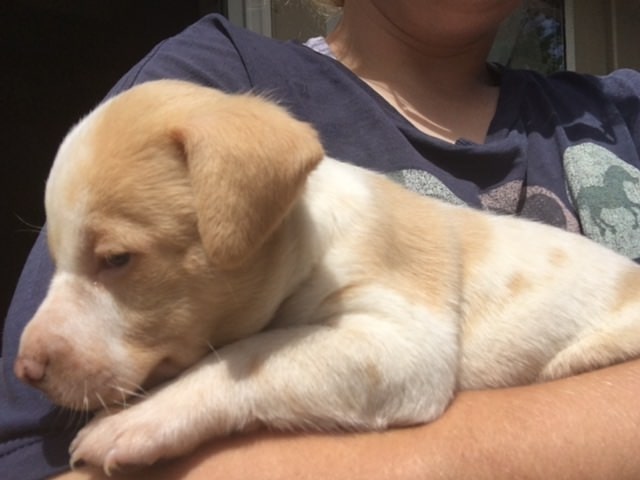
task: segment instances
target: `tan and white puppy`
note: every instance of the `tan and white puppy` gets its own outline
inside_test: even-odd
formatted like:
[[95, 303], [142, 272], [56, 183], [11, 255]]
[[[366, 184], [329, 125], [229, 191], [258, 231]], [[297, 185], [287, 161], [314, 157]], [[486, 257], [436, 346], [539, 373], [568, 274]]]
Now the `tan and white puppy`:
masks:
[[[378, 174], [325, 157], [315, 131], [272, 103], [251, 95], [230, 95], [179, 81], [158, 81], [140, 85], [102, 104], [69, 133], [59, 150], [46, 187], [49, 245], [57, 268], [46, 299], [24, 331], [14, 371], [19, 378], [45, 392], [56, 404], [77, 409], [105, 409], [81, 431], [71, 447], [72, 460], [102, 465], [106, 471], [184, 454], [207, 439], [262, 425], [286, 429], [377, 429], [433, 421], [443, 412], [457, 390], [507, 386], [564, 377], [640, 355], [640, 266], [580, 236], [535, 223], [454, 206], [411, 193]], [[165, 382], [117, 414], [112, 406], [126, 402], [129, 394]]]

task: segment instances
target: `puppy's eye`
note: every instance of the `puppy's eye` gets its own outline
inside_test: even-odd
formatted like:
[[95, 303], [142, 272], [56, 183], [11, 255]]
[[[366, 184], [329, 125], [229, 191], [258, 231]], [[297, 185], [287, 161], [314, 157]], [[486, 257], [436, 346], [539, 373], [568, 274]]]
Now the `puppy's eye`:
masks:
[[125, 266], [130, 262], [131, 258], [131, 253], [124, 253], [112, 254], [105, 257], [104, 260], [104, 267], [108, 269], [112, 269], [121, 268]]

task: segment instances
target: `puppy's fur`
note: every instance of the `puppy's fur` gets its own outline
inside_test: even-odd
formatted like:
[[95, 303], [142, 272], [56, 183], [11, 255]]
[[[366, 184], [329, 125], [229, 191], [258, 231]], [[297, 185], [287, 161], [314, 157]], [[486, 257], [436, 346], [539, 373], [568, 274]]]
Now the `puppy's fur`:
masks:
[[[83, 429], [72, 445], [72, 462], [82, 459], [110, 470], [129, 464], [145, 464], [187, 452], [205, 440], [260, 425], [288, 429], [376, 429], [432, 421], [442, 413], [457, 390], [515, 385], [567, 376], [635, 357], [640, 351], [640, 268], [630, 261], [582, 237], [528, 221], [478, 212], [414, 195], [380, 175], [325, 157], [315, 131], [272, 103], [251, 95], [232, 95], [177, 81], [157, 81], [138, 86], [103, 104], [76, 126], [61, 145], [47, 184], [48, 241], [57, 268], [48, 295], [23, 334], [15, 370], [19, 378], [43, 390], [56, 404], [79, 409], [107, 408]], [[139, 389], [165, 383], [128, 408], [114, 414], [113, 408]]]

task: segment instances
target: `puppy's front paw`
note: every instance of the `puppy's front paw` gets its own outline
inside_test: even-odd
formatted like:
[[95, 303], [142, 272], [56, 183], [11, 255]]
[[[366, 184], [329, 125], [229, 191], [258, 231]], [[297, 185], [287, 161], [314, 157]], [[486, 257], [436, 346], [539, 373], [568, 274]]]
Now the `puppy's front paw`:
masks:
[[166, 412], [161, 409], [146, 408], [145, 401], [141, 403], [112, 415], [102, 414], [95, 418], [79, 432], [70, 447], [71, 461], [72, 467], [83, 462], [102, 467], [106, 474], [110, 475], [115, 471], [151, 465], [160, 459], [175, 457], [187, 452], [199, 443], [194, 429], [185, 428], [185, 419], [180, 417], [179, 412]]

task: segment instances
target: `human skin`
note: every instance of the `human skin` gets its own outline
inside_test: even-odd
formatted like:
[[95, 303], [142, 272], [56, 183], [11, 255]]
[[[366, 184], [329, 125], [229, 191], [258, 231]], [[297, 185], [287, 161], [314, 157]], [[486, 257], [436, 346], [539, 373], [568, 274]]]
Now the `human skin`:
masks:
[[521, 2], [517, 0], [401, 0], [390, 2], [383, 0], [347, 0], [343, 9], [342, 21], [327, 40], [336, 57], [366, 82], [418, 128], [428, 134], [453, 143], [461, 137], [483, 144], [489, 125], [495, 113], [500, 88], [492, 83], [486, 65], [486, 59], [500, 24]]
[[431, 424], [379, 433], [345, 434], [287, 434], [260, 432], [209, 443], [190, 456], [126, 475], [105, 476], [99, 469], [85, 468], [55, 477], [59, 480], [146, 478], [160, 480], [180, 479], [189, 480], [223, 478], [227, 480], [344, 479], [447, 479], [458, 480], [470, 478], [477, 480], [547, 479], [562, 480], [613, 479], [620, 480], [640, 478], [640, 456], [636, 453], [640, 440], [640, 360], [549, 383], [507, 389], [462, 392], [454, 401], [442, 418]]
[[[551, 383], [507, 389], [460, 393], [441, 419], [428, 425], [379, 433], [347, 434], [286, 434], [261, 432], [208, 443], [192, 455], [136, 473], [132, 478], [181, 479], [315, 479], [437, 478], [442, 479], [635, 479], [640, 478], [640, 457], [635, 450], [640, 441], [640, 361], [635, 361]], [[521, 2], [512, 0], [346, 0], [342, 22], [327, 40], [339, 60], [349, 67], [422, 131], [450, 142], [462, 137], [482, 144], [496, 107], [499, 88], [491, 83], [484, 63], [499, 24]], [[103, 479], [100, 470], [80, 469], [57, 478], [64, 479]]]

